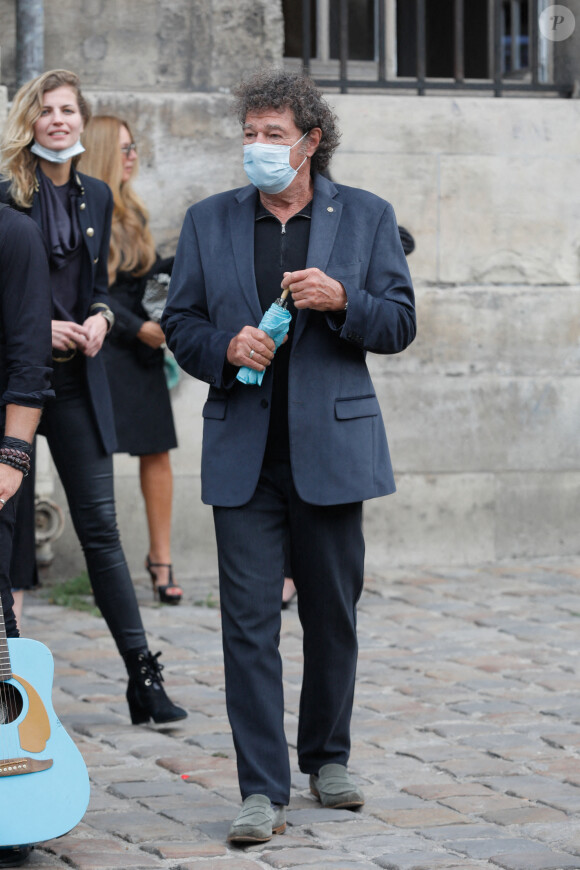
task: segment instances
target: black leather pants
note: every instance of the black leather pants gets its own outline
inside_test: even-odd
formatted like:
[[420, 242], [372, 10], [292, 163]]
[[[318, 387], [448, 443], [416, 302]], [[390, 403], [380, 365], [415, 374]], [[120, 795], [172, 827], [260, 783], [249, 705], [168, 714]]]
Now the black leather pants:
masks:
[[40, 431], [47, 439], [50, 451], [66, 494], [73, 524], [83, 550], [95, 599], [121, 654], [148, 647], [132, 581], [125, 558], [118, 531], [114, 496], [113, 457], [104, 452], [95, 423], [84, 377], [84, 365], [65, 363], [56, 366], [54, 382], [56, 399], [48, 403], [43, 414]]

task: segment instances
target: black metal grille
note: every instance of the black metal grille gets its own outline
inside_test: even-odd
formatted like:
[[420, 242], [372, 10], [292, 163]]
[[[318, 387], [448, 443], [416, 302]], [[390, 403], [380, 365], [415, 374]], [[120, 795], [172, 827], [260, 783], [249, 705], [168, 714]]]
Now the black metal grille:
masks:
[[[491, 92], [498, 97], [508, 93], [522, 93], [570, 96], [572, 85], [540, 80], [539, 51], [538, 0], [528, 0], [526, 6], [525, 65], [516, 70], [506, 68], [506, 55], [511, 39], [505, 31], [505, 12], [508, 0], [492, 0], [486, 12], [486, 31], [481, 38], [486, 40], [488, 61], [483, 75], [472, 78], [466, 77], [466, 0], [451, 0], [453, 21], [448, 44], [452, 45], [452, 56], [449, 61], [450, 76], [430, 76], [428, 46], [429, 0], [414, 0], [413, 14], [413, 30], [410, 48], [414, 74], [387, 76], [386, 0], [376, 0], [375, 62], [366, 64], [362, 73], [358, 63], [356, 75], [351, 73], [353, 62], [349, 60], [349, 0], [329, 0], [337, 4], [338, 18], [338, 61], [329, 75], [329, 63], [323, 71], [312, 56], [314, 11], [315, 0], [302, 0], [301, 28], [302, 66], [322, 88], [338, 89], [342, 93], [360, 89], [415, 92], [419, 95], [439, 91]], [[296, 10], [295, 0], [289, 0]], [[410, 5], [413, 0], [402, 0]]]

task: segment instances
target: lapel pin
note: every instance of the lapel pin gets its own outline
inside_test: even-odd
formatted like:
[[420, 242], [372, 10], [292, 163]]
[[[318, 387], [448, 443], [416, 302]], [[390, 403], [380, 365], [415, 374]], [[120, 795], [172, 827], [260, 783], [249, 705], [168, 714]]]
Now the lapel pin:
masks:
[[330, 213], [332, 213], [334, 210], [332, 206], [328, 206], [330, 207], [327, 207], [327, 211]]

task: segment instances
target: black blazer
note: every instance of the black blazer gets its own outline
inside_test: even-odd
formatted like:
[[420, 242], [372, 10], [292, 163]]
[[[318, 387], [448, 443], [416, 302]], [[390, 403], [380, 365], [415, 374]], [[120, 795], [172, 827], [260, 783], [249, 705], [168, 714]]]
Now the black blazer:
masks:
[[[72, 175], [81, 195], [75, 198], [79, 222], [83, 235], [83, 252], [78, 310], [82, 312], [83, 319], [91, 315], [91, 305], [100, 302], [109, 305], [107, 260], [108, 261], [113, 202], [112, 194], [108, 186], [103, 182], [75, 171]], [[89, 395], [103, 446], [107, 453], [113, 453], [116, 447], [116, 438], [113, 411], [107, 376], [102, 355], [86, 359], [86, 366]], [[30, 215], [41, 229], [41, 211], [38, 192], [35, 192], [31, 208], [20, 210]], [[0, 200], [14, 206], [9, 193], [9, 181], [0, 181]]]

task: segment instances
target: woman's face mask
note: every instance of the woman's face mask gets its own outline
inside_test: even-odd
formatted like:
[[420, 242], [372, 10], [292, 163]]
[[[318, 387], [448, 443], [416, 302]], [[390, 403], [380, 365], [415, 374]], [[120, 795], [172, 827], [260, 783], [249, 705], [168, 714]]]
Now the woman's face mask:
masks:
[[272, 194], [280, 193], [290, 185], [296, 176], [298, 171], [306, 161], [306, 156], [297, 170], [290, 165], [290, 151], [308, 135], [308, 130], [293, 146], [261, 143], [253, 143], [244, 145], [244, 169], [250, 181], [260, 190], [265, 193]]
[[63, 150], [56, 150], [45, 147], [34, 141], [29, 150], [37, 156], [50, 162], [62, 164], [66, 162], [73, 157], [83, 153], [85, 150], [80, 141]]

